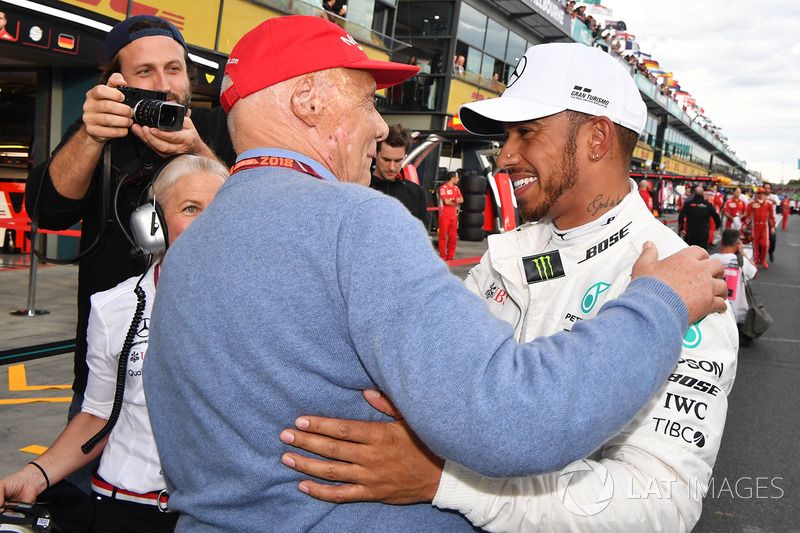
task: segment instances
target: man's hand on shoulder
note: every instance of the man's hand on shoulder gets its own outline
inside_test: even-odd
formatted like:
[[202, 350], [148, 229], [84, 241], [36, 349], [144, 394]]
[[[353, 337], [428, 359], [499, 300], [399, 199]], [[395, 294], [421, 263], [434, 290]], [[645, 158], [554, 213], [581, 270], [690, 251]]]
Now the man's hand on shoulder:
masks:
[[129, 106], [123, 103], [124, 95], [116, 88], [127, 84], [121, 73], [113, 73], [106, 85], [100, 84], [87, 91], [83, 109], [83, 120], [85, 132], [91, 140], [99, 144], [104, 144], [114, 138], [126, 137], [133, 122], [133, 111]]
[[679, 295], [687, 306], [690, 325], [712, 312], [722, 312], [726, 311], [727, 286], [724, 280], [724, 267], [719, 261], [709, 258], [708, 252], [697, 246], [691, 246], [659, 261], [656, 246], [648, 242], [633, 267], [632, 278], [647, 276], [656, 278], [667, 284]]
[[[282, 442], [332, 460], [310, 458], [294, 453], [285, 453], [281, 462], [299, 472], [319, 478], [342, 483], [338, 485], [330, 485], [304, 479], [297, 488], [317, 499], [337, 503], [364, 501], [379, 501], [392, 504], [408, 504], [432, 501], [437, 491], [444, 462], [427, 449], [402, 419], [391, 422], [368, 422], [305, 416], [297, 418], [296, 429], [285, 429], [280, 436]], [[376, 391], [365, 391], [364, 396], [372, 407], [398, 419], [399, 414], [388, 399]]]

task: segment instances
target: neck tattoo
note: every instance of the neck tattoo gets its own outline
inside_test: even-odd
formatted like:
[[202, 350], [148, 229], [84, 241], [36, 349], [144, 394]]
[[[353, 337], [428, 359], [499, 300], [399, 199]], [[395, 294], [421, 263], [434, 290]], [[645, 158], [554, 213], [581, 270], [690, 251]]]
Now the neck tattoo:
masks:
[[591, 216], [595, 216], [600, 212], [611, 208], [622, 202], [624, 196], [620, 196], [616, 198], [605, 196], [601, 193], [596, 196], [586, 207], [587, 211]]

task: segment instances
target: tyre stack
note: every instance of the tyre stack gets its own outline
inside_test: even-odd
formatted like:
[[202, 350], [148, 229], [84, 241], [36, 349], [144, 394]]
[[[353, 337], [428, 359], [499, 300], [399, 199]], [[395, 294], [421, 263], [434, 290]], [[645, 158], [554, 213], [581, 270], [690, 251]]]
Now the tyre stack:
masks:
[[459, 217], [459, 239], [466, 241], [482, 241], [485, 237], [485, 232], [483, 228], [484, 222], [484, 212], [486, 204], [486, 198], [487, 182], [485, 177], [479, 174], [473, 172], [471, 173], [465, 173], [460, 181], [459, 186], [464, 199]]

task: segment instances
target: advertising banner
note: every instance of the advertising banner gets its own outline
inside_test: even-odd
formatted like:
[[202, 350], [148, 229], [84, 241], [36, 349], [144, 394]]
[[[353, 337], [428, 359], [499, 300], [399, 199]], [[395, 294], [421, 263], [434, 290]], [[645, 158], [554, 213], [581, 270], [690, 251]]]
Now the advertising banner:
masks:
[[220, 4], [220, 0], [204, 0], [200, 2], [188, 0], [61, 0], [61, 2], [78, 7], [119, 20], [125, 19], [129, 9], [132, 16], [139, 15], [152, 15], [161, 17], [168, 20], [181, 30], [187, 43], [209, 49], [214, 48]]
[[559, 28], [565, 35], [571, 35], [571, 17], [568, 16], [564, 8], [558, 0], [522, 0], [524, 4], [532, 9], [539, 14], [543, 16], [555, 26]]
[[16, 53], [25, 55], [37, 52], [67, 60], [90, 64], [98, 64], [102, 62], [103, 40], [64, 21], [55, 21], [45, 18], [26, 10], [18, 10], [11, 6], [2, 5], [2, 10], [5, 16], [3, 25], [0, 29], [0, 54], [12, 56]]

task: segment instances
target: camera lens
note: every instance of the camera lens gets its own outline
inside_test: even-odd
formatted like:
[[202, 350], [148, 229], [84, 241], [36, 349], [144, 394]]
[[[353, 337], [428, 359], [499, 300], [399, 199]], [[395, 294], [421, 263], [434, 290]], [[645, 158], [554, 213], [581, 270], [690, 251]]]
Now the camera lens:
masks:
[[167, 131], [177, 131], [182, 129], [183, 120], [185, 112], [185, 107], [181, 105], [165, 102], [160, 108], [157, 127], [162, 130]]
[[183, 120], [185, 113], [185, 107], [179, 104], [151, 99], [143, 99], [138, 102], [134, 108], [134, 121], [139, 125], [157, 128], [163, 131], [177, 131], [182, 129]]
[[164, 102], [151, 99], [141, 99], [136, 105], [134, 109], [134, 121], [142, 126], [157, 127], [158, 123], [159, 109]]

